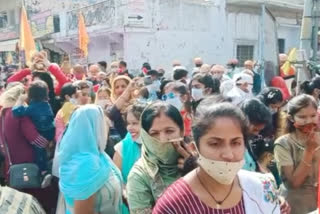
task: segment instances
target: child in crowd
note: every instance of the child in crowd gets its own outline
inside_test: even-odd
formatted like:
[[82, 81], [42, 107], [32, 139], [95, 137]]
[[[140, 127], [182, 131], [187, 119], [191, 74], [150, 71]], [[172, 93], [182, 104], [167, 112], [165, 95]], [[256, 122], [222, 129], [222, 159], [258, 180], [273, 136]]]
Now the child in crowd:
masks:
[[[27, 97], [24, 95], [19, 98], [16, 104], [12, 110], [14, 116], [18, 117], [29, 116], [39, 133], [45, 138], [49, 141], [53, 140], [55, 135], [54, 116], [53, 112], [49, 103], [48, 102], [48, 87], [45, 81], [37, 80], [32, 82], [29, 88]], [[36, 159], [35, 161], [39, 168], [41, 173], [42, 179], [42, 188], [46, 187], [50, 184], [52, 176], [48, 170], [48, 162], [47, 153], [45, 149], [37, 147], [36, 145], [32, 145], [34, 150]], [[26, 106], [24, 104], [27, 99], [29, 104], [30, 105]]]
[[264, 138], [260, 137], [255, 138], [251, 144], [254, 155], [257, 161], [258, 167], [258, 171], [262, 173], [272, 173], [278, 186], [280, 186], [281, 182], [281, 179], [275, 163], [273, 149], [274, 151], [274, 145], [273, 141], [269, 139]]
[[100, 87], [96, 94], [95, 104], [101, 106], [103, 109], [104, 110], [108, 107], [112, 105], [111, 99], [110, 96], [111, 98], [111, 93], [110, 89], [109, 89], [106, 87]]

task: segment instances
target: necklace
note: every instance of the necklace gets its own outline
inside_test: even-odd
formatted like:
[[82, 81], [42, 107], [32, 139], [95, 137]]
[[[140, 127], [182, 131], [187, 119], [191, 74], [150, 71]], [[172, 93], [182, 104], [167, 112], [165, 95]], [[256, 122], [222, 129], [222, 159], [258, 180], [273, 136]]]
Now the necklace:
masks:
[[292, 135], [291, 137], [293, 144], [299, 149], [304, 151], [305, 150], [304, 146], [302, 146], [298, 141], [298, 137], [296, 133], [295, 135], [295, 139]]
[[198, 170], [197, 169], [196, 174], [198, 179], [203, 188], [205, 189], [215, 202], [217, 207], [217, 209], [221, 209], [220, 208], [223, 203], [230, 195], [232, 191], [234, 185], [234, 181], [233, 181], [230, 189], [228, 193], [223, 200], [219, 201], [217, 200], [216, 199], [212, 193], [207, 189], [206, 190], [205, 186], [200, 178], [198, 174]]

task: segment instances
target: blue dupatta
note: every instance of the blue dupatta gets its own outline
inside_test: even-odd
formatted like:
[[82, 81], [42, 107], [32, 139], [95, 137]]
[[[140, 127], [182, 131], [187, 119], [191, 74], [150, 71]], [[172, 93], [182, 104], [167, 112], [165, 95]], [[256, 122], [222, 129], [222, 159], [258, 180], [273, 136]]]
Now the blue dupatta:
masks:
[[67, 201], [73, 203], [74, 200], [83, 200], [87, 199], [99, 190], [107, 180], [112, 168], [112, 164], [110, 160], [100, 147], [106, 146], [102, 144], [106, 139], [104, 131], [101, 127], [103, 123], [103, 113], [102, 109], [94, 105], [86, 105], [75, 111], [71, 117], [69, 125], [60, 143], [58, 152], [60, 177], [59, 186]]
[[131, 169], [135, 163], [141, 156], [141, 147], [138, 143], [134, 142], [130, 133], [128, 132], [126, 136], [122, 141], [122, 174], [124, 182], [125, 183], [127, 183], [127, 178]]

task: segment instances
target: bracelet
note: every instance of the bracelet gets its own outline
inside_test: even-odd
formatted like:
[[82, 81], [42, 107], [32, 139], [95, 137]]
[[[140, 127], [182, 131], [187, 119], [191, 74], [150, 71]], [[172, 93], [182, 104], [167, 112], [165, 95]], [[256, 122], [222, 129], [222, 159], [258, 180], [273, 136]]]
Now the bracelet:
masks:
[[307, 163], [307, 162], [302, 159], [302, 163], [303, 163], [308, 167], [312, 167], [312, 164]]
[[318, 151], [320, 148], [320, 146], [318, 146], [314, 151], [314, 153]]

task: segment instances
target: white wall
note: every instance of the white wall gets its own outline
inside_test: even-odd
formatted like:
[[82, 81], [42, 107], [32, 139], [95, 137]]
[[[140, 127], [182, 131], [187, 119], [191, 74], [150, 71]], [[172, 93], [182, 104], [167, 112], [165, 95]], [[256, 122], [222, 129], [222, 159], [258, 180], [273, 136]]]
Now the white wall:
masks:
[[124, 58], [128, 63], [128, 68], [139, 70], [143, 62], [149, 62], [153, 68], [162, 67], [168, 71], [171, 71], [172, 60], [178, 60], [190, 70], [194, 67], [192, 59], [199, 56], [203, 58], [205, 62], [210, 64], [224, 62], [225, 49], [225, 41], [224, 37], [225, 27], [225, 5], [224, 0], [220, 1], [220, 5], [209, 7], [199, 5], [180, 3], [181, 1], [172, 0], [157, 6], [154, 18], [153, 27], [149, 32], [144, 31], [140, 32], [134, 29], [124, 34]]
[[21, 1], [19, 0], [9, 0], [11, 1], [5, 0], [0, 0], [0, 12], [3, 11], [4, 11], [17, 8], [19, 6], [21, 6]]
[[106, 37], [98, 37], [100, 38], [96, 38], [92, 39], [89, 45], [89, 57], [88, 61], [91, 63], [95, 63], [99, 61], [109, 61], [111, 60], [110, 55], [110, 45]]
[[298, 26], [283, 25], [279, 25], [278, 30], [278, 38], [285, 39], [285, 52], [287, 53], [293, 48], [299, 48], [300, 38], [300, 34], [301, 28]]
[[[164, 67], [167, 71], [171, 71], [171, 65], [173, 60], [178, 60], [189, 69], [193, 68], [192, 59], [196, 56], [202, 57], [206, 63], [211, 64], [215, 63], [226, 64], [229, 59], [236, 57], [236, 49], [237, 45], [255, 45], [254, 59], [258, 59], [260, 15], [254, 13], [232, 12], [225, 14], [224, 7], [215, 7], [205, 10], [198, 8], [184, 6], [181, 10], [181, 5], [172, 3], [168, 5], [169, 9], [162, 8], [162, 12], [158, 21], [159, 30], [147, 32], [126, 32], [124, 38], [124, 58], [128, 63], [129, 68], [136, 69], [140, 69], [143, 62], [150, 62], [153, 68]], [[278, 38], [286, 38], [285, 47], [286, 51], [293, 47], [298, 47], [299, 43], [300, 28], [295, 25], [283, 25], [279, 24], [278, 34]], [[171, 16], [168, 14], [177, 14], [177, 16]]]
[[[226, 33], [226, 56], [232, 57], [236, 57], [236, 46], [238, 43], [255, 45], [255, 54], [254, 58], [258, 58], [259, 38], [259, 34], [260, 16], [256, 14], [252, 13], [227, 13], [227, 26]], [[278, 38], [285, 39], [285, 51], [288, 52], [292, 48], [299, 47], [300, 37], [300, 27], [291, 23], [297, 22], [295, 20], [277, 20], [278, 29], [277, 30]]]
[[[168, 71], [171, 71], [171, 65], [173, 60], [178, 60], [190, 70], [193, 68], [193, 64], [192, 59], [197, 56], [202, 57], [206, 63], [211, 64], [215, 63], [226, 64], [229, 59], [236, 57], [236, 46], [239, 44], [255, 45], [255, 53], [254, 58], [258, 58], [259, 38], [259, 24], [260, 19], [259, 15], [252, 12], [230, 12], [226, 14], [225, 7], [225, 0], [219, 0], [217, 4], [210, 6], [206, 6], [194, 4], [184, 3], [180, 0], [160, 1], [153, 1], [145, 0], [146, 6], [145, 17], [151, 17], [144, 27], [138, 28], [123, 26], [123, 38], [115, 39], [117, 41], [109, 41], [108, 37], [102, 37], [103, 31], [89, 26], [88, 30], [91, 42], [89, 46], [89, 62], [96, 62], [101, 60], [105, 60], [109, 63], [114, 59], [110, 55], [113, 51], [114, 47], [111, 43], [118, 43], [117, 48], [122, 48], [123, 52], [122, 55], [121, 50], [117, 50], [118, 57], [122, 57], [127, 61], [129, 69], [140, 70], [142, 62], [150, 62], [153, 68], [162, 67]], [[291, 24], [279, 25], [278, 38], [286, 38], [286, 50], [299, 44], [299, 33], [300, 29]], [[62, 26], [60, 36], [66, 36], [65, 30]], [[67, 17], [61, 17], [61, 22], [65, 23]], [[99, 37], [93, 37], [95, 33], [100, 33]], [[119, 29], [115, 30], [120, 33]], [[74, 42], [75, 47], [78, 45]], [[115, 29], [108, 31], [111, 32]]]
[[223, 58], [223, 41], [218, 39], [214, 32], [198, 32], [196, 33], [179, 31], [175, 32], [165, 31], [154, 33], [130, 33], [125, 36], [125, 52], [124, 59], [127, 61], [129, 68], [140, 69], [143, 62], [150, 62], [151, 66], [154, 68], [162, 67], [169, 71], [171, 70], [172, 60], [178, 60], [185, 66], [191, 70], [193, 67], [192, 59], [197, 56], [201, 56], [206, 63], [215, 63], [220, 62]]
[[259, 38], [259, 24], [260, 16], [252, 13], [228, 13], [226, 18], [227, 20], [227, 26], [225, 36], [226, 34], [226, 45], [225, 49], [226, 49], [225, 61], [231, 58], [236, 58], [236, 49], [237, 45], [255, 45], [254, 52], [254, 58], [258, 58]]

